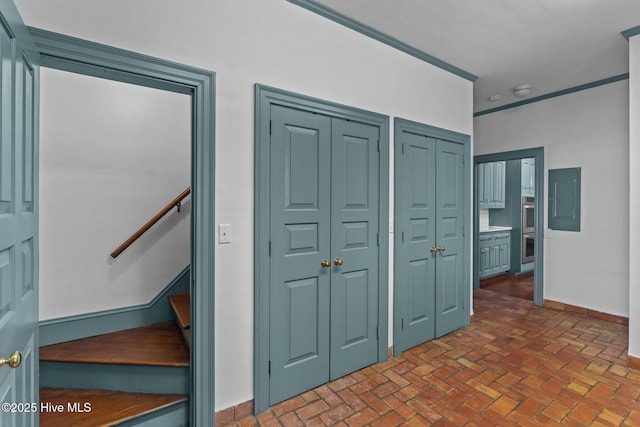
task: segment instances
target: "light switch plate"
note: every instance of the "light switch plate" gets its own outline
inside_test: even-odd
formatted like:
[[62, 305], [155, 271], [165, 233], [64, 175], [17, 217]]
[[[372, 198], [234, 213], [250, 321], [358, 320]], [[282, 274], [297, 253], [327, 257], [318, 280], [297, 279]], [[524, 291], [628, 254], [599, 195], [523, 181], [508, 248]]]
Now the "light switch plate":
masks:
[[219, 237], [219, 244], [226, 244], [231, 243], [231, 225], [229, 224], [220, 224], [218, 225]]

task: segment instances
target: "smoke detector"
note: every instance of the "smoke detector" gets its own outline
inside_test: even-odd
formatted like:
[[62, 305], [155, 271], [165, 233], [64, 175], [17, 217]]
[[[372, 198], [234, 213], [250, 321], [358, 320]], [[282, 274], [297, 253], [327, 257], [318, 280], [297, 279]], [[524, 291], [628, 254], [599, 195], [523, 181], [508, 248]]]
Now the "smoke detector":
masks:
[[527, 84], [523, 84], [516, 87], [513, 91], [515, 97], [520, 98], [524, 98], [530, 95], [531, 93], [531, 85]]

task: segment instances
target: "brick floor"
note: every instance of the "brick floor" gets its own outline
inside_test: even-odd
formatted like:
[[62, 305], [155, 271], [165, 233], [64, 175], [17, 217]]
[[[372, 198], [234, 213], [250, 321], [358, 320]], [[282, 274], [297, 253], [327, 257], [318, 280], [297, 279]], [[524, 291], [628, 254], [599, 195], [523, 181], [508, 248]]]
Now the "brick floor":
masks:
[[276, 405], [264, 413], [244, 418], [232, 426], [422, 426], [426, 425], [449, 426], [569, 425], [574, 426], [640, 426], [640, 372], [626, 367], [628, 326], [585, 317], [581, 314], [538, 307], [522, 299], [479, 289], [474, 292], [475, 321], [472, 325], [409, 350], [402, 355], [354, 373], [302, 395]]

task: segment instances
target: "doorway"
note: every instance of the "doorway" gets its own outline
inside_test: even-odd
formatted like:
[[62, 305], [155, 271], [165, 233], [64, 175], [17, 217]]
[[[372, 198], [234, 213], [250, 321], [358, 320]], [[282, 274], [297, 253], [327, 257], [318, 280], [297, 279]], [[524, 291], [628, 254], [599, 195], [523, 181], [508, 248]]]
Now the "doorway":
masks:
[[532, 286], [532, 302], [537, 305], [543, 306], [544, 200], [544, 147], [475, 156], [474, 161], [475, 184], [474, 195], [474, 289], [480, 288], [480, 278], [486, 279], [483, 287], [498, 289], [528, 297], [527, 286]]
[[191, 252], [191, 329], [192, 338], [190, 418], [192, 425], [213, 426], [215, 417], [210, 403], [214, 401], [214, 272], [212, 260], [214, 256], [214, 168], [215, 164], [214, 121], [214, 73], [83, 40], [33, 28], [29, 30], [40, 52], [41, 66], [66, 71], [185, 94], [191, 97], [191, 180], [192, 193]]

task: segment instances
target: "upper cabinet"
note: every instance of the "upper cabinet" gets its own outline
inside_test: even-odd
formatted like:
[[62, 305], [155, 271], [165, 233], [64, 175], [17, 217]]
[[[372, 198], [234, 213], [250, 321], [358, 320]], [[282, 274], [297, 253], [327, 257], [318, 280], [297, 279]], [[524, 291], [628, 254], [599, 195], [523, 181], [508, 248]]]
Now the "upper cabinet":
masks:
[[505, 190], [506, 162], [501, 160], [500, 162], [480, 163], [477, 168], [478, 195], [479, 209], [500, 208], [505, 208]]
[[521, 160], [521, 197], [535, 197], [535, 158], [527, 158]]

